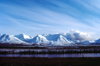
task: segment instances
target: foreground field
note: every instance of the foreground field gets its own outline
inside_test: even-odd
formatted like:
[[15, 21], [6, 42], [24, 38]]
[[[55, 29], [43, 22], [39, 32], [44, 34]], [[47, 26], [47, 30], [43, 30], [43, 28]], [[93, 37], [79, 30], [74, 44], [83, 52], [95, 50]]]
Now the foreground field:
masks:
[[30, 57], [32, 58], [26, 57], [0, 57], [0, 66], [100, 66], [100, 58], [83, 58], [85, 57], [81, 58], [40, 58]]

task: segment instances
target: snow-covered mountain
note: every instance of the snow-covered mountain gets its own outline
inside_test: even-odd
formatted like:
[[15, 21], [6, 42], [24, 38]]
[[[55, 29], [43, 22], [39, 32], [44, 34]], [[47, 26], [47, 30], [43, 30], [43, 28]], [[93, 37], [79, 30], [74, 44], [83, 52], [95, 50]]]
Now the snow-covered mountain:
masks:
[[[14, 35], [12, 35], [0, 34], [0, 43], [8, 43], [12, 44], [10, 43], [21, 44], [32, 44], [45, 45], [61, 45], [59, 46], [65, 45], [69, 45], [67, 46], [72, 45], [76, 45], [76, 43], [83, 44], [99, 43], [100, 43], [100, 39], [92, 41], [87, 40], [83, 40], [82, 42], [82, 38], [83, 39], [81, 35], [81, 40], [79, 39], [76, 39], [77, 37], [73, 35], [70, 35], [66, 33], [67, 34], [48, 34], [38, 35], [34, 37], [31, 37], [24, 34]], [[79, 34], [78, 37], [79, 38]], [[73, 38], [74, 36], [74, 40]]]
[[42, 36], [46, 37], [49, 42], [49, 44], [56, 45], [68, 45], [73, 44], [73, 41], [70, 41], [66, 39], [63, 35], [59, 34], [45, 34]]
[[100, 43], [100, 39], [96, 40], [95, 39], [95, 43]]
[[30, 43], [37, 44], [41, 44], [41, 43], [45, 44], [49, 44], [49, 42], [45, 37], [41, 35], [37, 35], [37, 36], [33, 38], [28, 41]]
[[20, 35], [15, 35], [13, 36], [23, 41], [28, 41], [28, 40], [33, 38], [33, 37], [25, 35], [26, 34], [18, 34]]
[[53, 41], [57, 41], [57, 39], [58, 39], [60, 34], [45, 34], [41, 35], [45, 37], [46, 38], [48, 39], [46, 40]]
[[0, 42], [3, 43], [9, 43], [22, 44], [29, 44], [25, 42], [20, 40], [20, 39], [17, 38], [12, 35], [1, 34], [0, 37]]

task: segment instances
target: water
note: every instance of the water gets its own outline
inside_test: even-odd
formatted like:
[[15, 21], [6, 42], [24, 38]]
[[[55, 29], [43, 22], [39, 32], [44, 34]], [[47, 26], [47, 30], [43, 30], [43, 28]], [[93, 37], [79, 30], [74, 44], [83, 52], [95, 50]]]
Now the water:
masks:
[[0, 51], [12, 51], [16, 52], [25, 51], [39, 51], [37, 52], [44, 51], [48, 51], [48, 49], [0, 49]]
[[25, 54], [8, 54], [4, 55], [0, 54], [0, 57], [46, 57], [50, 58], [57, 57], [100, 57], [100, 53], [83, 53], [79, 54], [36, 54], [32, 55], [31, 53], [30, 55], [28, 54], [23, 55]]
[[[50, 50], [51, 51], [81, 51], [79, 50], [83, 51], [84, 49], [55, 49], [57, 50], [53, 49], [0, 49], [0, 51], [12, 51], [16, 52], [25, 51], [39, 51], [37, 52], [45, 51], [46, 52]], [[90, 50], [94, 50], [92, 49], [85, 49], [85, 50], [89, 51]], [[99, 48], [98, 50], [100, 50]]]

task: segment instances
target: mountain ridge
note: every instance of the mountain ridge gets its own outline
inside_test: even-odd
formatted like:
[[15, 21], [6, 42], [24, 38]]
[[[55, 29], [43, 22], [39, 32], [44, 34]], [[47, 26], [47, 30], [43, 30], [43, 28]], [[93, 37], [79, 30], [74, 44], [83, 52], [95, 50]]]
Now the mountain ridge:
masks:
[[83, 44], [89, 44], [96, 43], [100, 43], [100, 39], [96, 40], [95, 40], [92, 42], [88, 40], [84, 41], [79, 40], [75, 40], [70, 37], [69, 38], [67, 32], [64, 36], [64, 34], [48, 34], [38, 35], [34, 37], [31, 37], [27, 35], [23, 34], [16, 35], [12, 35], [0, 34], [0, 43], [7, 43], [11, 44], [12, 43], [25, 44], [38, 44], [38, 45], [42, 44], [47, 45], [45, 44], [54, 45], [72, 45], [73, 43], [73, 45], [78, 43]]

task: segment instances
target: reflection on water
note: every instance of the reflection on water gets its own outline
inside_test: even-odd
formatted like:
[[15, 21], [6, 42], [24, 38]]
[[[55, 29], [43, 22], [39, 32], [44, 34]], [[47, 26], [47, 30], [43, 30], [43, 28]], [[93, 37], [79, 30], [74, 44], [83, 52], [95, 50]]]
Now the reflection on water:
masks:
[[80, 54], [37, 54], [31, 55], [27, 54], [23, 55], [25, 54], [10, 54], [4, 55], [0, 55], [0, 57], [51, 57], [49, 58], [54, 57], [100, 57], [100, 53], [82, 53]]
[[[79, 50], [84, 51], [93, 51], [93, 49], [0, 49], [0, 51], [11, 51], [15, 52], [28, 51], [35, 51], [39, 52], [43, 51], [47, 52], [48, 51], [81, 51]], [[100, 49], [96, 49], [99, 51], [100, 51]]]

